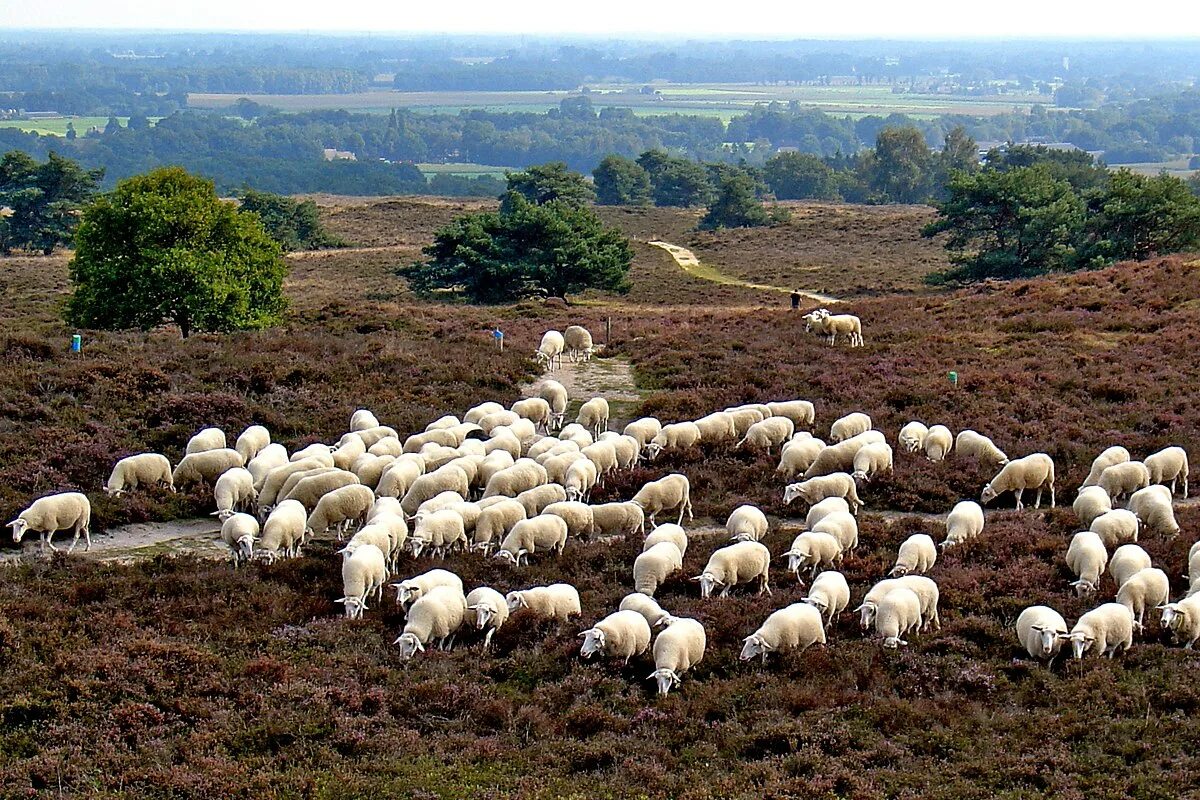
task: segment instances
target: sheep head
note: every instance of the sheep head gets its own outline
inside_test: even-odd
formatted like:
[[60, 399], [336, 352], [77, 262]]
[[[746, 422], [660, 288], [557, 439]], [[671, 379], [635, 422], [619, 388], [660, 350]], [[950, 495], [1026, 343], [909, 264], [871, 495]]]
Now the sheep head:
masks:
[[772, 646], [765, 642], [760, 634], [752, 634], [745, 638], [743, 647], [739, 656], [740, 660], [747, 661], [759, 656], [765, 662], [767, 654], [773, 650]]
[[724, 582], [718, 579], [711, 572], [705, 572], [695, 577], [690, 580], [700, 583], [701, 597], [706, 598], [710, 597], [713, 589], [725, 585]]
[[245, 534], [237, 540], [238, 551], [242, 558], [249, 559], [253, 557], [253, 544], [256, 538], [251, 534]]
[[985, 505], [995, 499], [999, 495], [993, 488], [990, 482], [984, 486], [981, 493], [980, 500], [981, 505]]
[[886, 649], [898, 649], [899, 646], [907, 646], [908, 643], [897, 636], [889, 636], [884, 638], [883, 643], [883, 647]]
[[864, 629], [870, 628], [873, 625], [877, 610], [877, 604], [873, 603], [864, 603], [854, 610], [861, 612], [860, 621], [860, 627]]
[[345, 617], [348, 619], [356, 619], [361, 618], [363, 611], [368, 609], [363, 599], [356, 597], [341, 597], [334, 602], [344, 604]]
[[28, 522], [24, 519], [19, 517], [6, 525], [12, 528], [12, 536], [15, 543], [21, 542], [24, 535], [29, 527]]
[[801, 601], [814, 607], [823, 614], [828, 610], [828, 603], [825, 598], [808, 596], [802, 599]]
[[1030, 628], [1039, 635], [1040, 654], [1043, 658], [1050, 657], [1055, 655], [1060, 645], [1059, 639], [1060, 631], [1040, 625], [1035, 625]]
[[418, 590], [404, 582], [400, 583], [391, 584], [397, 591], [396, 603], [401, 606], [405, 606], [417, 599]]
[[1094, 593], [1097, 588], [1092, 582], [1082, 579], [1080, 579], [1069, 584], [1074, 588], [1077, 596], [1082, 596]]
[[668, 668], [658, 668], [646, 678], [649, 679], [656, 679], [658, 687], [658, 692], [659, 696], [664, 696], [668, 694], [672, 686], [676, 686], [680, 684], [681, 680], [679, 676], [675, 671]]
[[783, 500], [784, 505], [790, 505], [793, 501], [799, 497], [802, 497], [801, 484], [797, 483], [789, 484], [785, 489]]
[[1095, 642], [1095, 637], [1085, 631], [1073, 631], [1070, 633], [1058, 633], [1056, 638], [1063, 642], [1069, 641], [1072, 647], [1073, 655], [1076, 660], [1081, 660], [1086, 653]]
[[509, 612], [512, 613], [524, 608], [528, 608], [528, 602], [523, 593], [518, 591], [514, 591], [506, 594], [506, 602]]
[[469, 605], [467, 610], [476, 611], [476, 627], [481, 630], [488, 625], [495, 614], [495, 610], [484, 602], [479, 604]]
[[597, 628], [593, 628], [578, 634], [584, 641], [581, 647], [580, 655], [584, 658], [590, 658], [593, 654], [603, 651], [605, 644], [605, 634], [603, 630]]
[[424, 645], [415, 634], [409, 633], [403, 633], [392, 643], [399, 647], [399, 658], [403, 661], [407, 661], [414, 657], [416, 653], [425, 651]]
[[518, 551], [517, 553], [501, 549], [492, 557], [509, 563], [513, 566], [518, 565], [522, 551]]

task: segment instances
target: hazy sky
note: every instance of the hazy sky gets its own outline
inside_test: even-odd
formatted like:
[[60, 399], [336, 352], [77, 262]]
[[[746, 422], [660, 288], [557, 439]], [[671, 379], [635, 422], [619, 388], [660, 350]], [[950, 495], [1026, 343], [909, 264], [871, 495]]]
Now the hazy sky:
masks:
[[0, 0], [0, 28], [112, 28], [200, 30], [434, 32], [617, 34], [668, 36], [674, 33], [718, 37], [756, 35], [774, 38], [985, 38], [1002, 37], [1107, 38], [1187, 38], [1200, 36], [1200, 13], [1184, 11], [1191, 4], [1180, 0], [1145, 0], [1118, 12], [1105, 4], [1017, 0], [996, 4], [941, 0], [867, 0], [807, 3], [802, 0], [761, 0], [749, 3], [705, 3], [700, 0], [607, 0], [593, 3], [568, 0], [462, 0], [447, 3], [424, 0], [360, 0], [348, 3], [274, 0], [55, 0], [45, 3], [22, 0]]

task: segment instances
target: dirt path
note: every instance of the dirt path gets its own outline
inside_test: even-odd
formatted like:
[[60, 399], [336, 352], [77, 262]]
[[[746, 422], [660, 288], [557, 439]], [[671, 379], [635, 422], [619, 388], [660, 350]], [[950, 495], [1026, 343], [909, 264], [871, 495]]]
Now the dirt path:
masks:
[[[91, 549], [84, 552], [82, 541], [71, 556], [95, 561], [125, 563], [158, 555], [191, 555], [202, 558], [227, 559], [230, 552], [219, 540], [220, 524], [214, 517], [149, 523], [140, 523], [116, 527], [102, 533], [93, 533]], [[35, 538], [18, 551], [7, 551], [0, 555], [0, 564], [39, 558], [38, 542]], [[55, 544], [64, 554], [71, 541], [69, 536], [65, 541], [57, 537]]]
[[627, 359], [615, 357], [594, 357], [586, 362], [573, 362], [564, 356], [561, 366], [546, 372], [537, 381], [521, 386], [522, 394], [526, 396], [536, 396], [539, 385], [545, 380], [552, 379], [562, 383], [571, 399], [567, 415], [568, 421], [573, 420], [575, 411], [584, 402], [593, 397], [602, 396], [610, 403], [610, 429], [619, 430], [629, 421], [633, 420], [636, 409], [642, 398], [642, 394], [636, 387], [631, 364]]
[[[772, 291], [790, 294], [793, 289], [771, 285], [752, 283], [728, 276], [710, 265], [702, 264], [692, 250], [666, 242], [657, 240], [647, 242], [647, 244], [666, 250], [683, 270], [694, 277], [716, 283], [766, 291]], [[825, 304], [842, 303], [840, 299], [827, 295], [798, 289], [800, 295], [814, 302]]]

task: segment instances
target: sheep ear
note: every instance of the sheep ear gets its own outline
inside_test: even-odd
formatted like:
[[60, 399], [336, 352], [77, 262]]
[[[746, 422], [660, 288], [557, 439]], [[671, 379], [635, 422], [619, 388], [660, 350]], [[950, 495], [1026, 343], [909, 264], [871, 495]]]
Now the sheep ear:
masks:
[[688, 579], [689, 581], [694, 582], [698, 582], [702, 579], [703, 575], [697, 575], [699, 576], [692, 577]]
[[416, 641], [416, 647], [419, 652], [425, 652], [425, 648], [419, 639], [417, 640]]
[[342, 598], [337, 599], [333, 602], [338, 603], [342, 603], [344, 604], [347, 600], [348, 599], [344, 597]]
[[897, 641], [899, 645], [903, 646], [907, 646], [908, 645], [908, 641], [898, 639]]
[[1066, 641], [1071, 639], [1070, 633], [1059, 633], [1056, 635], [1056, 639]]
[[478, 610], [480, 606], [479, 604], [473, 604], [467, 606], [468, 611], [469, 610]]
[[591, 629], [580, 632], [578, 635], [578, 638], [586, 638], [588, 634], [590, 630]]
[[657, 672], [652, 672], [651, 674], [647, 676], [647, 680], [651, 679], [655, 679], [657, 675]]

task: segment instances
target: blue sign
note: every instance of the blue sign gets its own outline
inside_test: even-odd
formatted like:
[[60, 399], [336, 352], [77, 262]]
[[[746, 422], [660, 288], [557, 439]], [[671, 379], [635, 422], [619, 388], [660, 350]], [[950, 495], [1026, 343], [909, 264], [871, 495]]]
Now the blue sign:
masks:
[[493, 332], [494, 338], [498, 340], [503, 339], [504, 335], [502, 331], [496, 328]]

